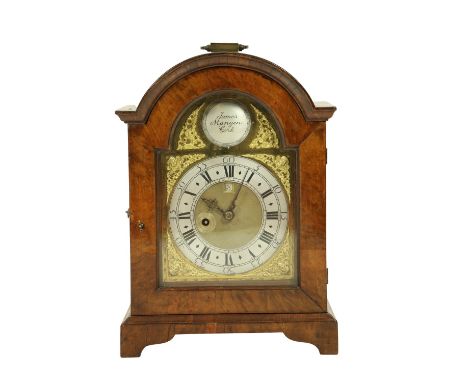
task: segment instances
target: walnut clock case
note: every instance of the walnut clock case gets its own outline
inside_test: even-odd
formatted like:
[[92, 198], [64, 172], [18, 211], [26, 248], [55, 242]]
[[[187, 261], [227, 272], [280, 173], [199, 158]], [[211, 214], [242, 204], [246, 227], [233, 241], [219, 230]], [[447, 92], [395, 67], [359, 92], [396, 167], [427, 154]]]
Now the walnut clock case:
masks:
[[131, 305], [121, 326], [121, 357], [138, 357], [145, 346], [169, 341], [175, 334], [204, 333], [282, 332], [290, 339], [314, 344], [322, 354], [338, 354], [337, 324], [327, 300], [325, 181], [326, 165], [326, 123], [336, 108], [326, 103], [314, 103], [303, 88], [290, 74], [267, 60], [238, 52], [240, 44], [221, 44], [221, 49], [212, 43], [213, 52], [194, 57], [175, 66], [159, 78], [144, 95], [138, 107], [128, 106], [115, 112], [128, 126], [130, 199], [129, 209], [131, 254]]

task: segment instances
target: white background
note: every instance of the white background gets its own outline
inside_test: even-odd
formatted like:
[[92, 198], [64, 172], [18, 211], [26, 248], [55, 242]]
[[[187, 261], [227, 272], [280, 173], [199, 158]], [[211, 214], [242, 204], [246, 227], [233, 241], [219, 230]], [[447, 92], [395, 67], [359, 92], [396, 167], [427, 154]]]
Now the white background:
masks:
[[[467, 12], [463, 1], [264, 1], [78, 1], [9, 1], [0, 10], [1, 96], [0, 174], [1, 178], [0, 277], [1, 308], [0, 329], [0, 379], [5, 381], [26, 380], [70, 381], [97, 380], [291, 381], [296, 380], [344, 381], [446, 380], [466, 382], [467, 334], [466, 268], [468, 252], [467, 109]], [[184, 59], [201, 53], [198, 47], [213, 41], [235, 41], [250, 45], [247, 52], [274, 61], [295, 76], [316, 100], [327, 100], [339, 108], [328, 124], [328, 233], [329, 297], [339, 322], [340, 355], [320, 356], [314, 346], [288, 340], [281, 334], [197, 335], [177, 336], [168, 343], [146, 348], [139, 359], [119, 359], [119, 324], [129, 304], [129, 255], [128, 222], [124, 212], [128, 206], [126, 126], [113, 114], [116, 108], [139, 101], [146, 90], [163, 72]]]

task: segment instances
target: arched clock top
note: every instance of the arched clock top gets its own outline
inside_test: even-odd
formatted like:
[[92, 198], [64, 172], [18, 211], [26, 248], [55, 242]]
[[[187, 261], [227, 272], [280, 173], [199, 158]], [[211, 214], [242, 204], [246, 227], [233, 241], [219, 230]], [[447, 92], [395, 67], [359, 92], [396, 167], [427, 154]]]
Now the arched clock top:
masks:
[[329, 104], [321, 102], [315, 104], [300, 83], [291, 75], [283, 69], [269, 61], [258, 57], [241, 53], [211, 53], [193, 57], [176, 65], [164, 74], [150, 87], [141, 100], [138, 106], [126, 106], [115, 111], [121, 120], [131, 125], [145, 124], [157, 102], [169, 88], [191, 74], [212, 68], [239, 68], [257, 73], [275, 82], [284, 88], [299, 108], [303, 117], [306, 122], [319, 121], [327, 121], [333, 114], [336, 108]]

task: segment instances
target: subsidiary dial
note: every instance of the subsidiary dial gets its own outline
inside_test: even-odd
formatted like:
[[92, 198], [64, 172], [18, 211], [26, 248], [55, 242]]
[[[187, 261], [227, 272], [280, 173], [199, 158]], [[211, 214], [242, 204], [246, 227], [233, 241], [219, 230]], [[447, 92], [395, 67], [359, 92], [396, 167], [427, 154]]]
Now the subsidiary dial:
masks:
[[231, 100], [210, 103], [205, 110], [203, 117], [202, 124], [203, 130], [209, 141], [219, 146], [226, 147], [231, 147], [239, 144], [246, 138], [250, 130], [251, 124], [251, 117], [246, 107], [241, 103]]

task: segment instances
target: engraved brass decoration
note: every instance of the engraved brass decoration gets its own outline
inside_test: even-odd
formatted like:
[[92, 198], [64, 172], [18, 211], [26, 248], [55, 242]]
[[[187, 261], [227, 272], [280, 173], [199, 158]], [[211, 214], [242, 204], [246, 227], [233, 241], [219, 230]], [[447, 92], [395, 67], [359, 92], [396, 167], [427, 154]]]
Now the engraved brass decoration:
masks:
[[163, 282], [189, 282], [196, 281], [201, 282], [205, 281], [236, 280], [286, 280], [290, 279], [294, 276], [293, 255], [293, 249], [291, 244], [289, 229], [280, 248], [274, 256], [257, 268], [249, 272], [233, 275], [223, 275], [209, 272], [193, 264], [180, 253], [175, 246], [169, 233], [167, 236], [167, 247], [163, 257]]
[[164, 273], [163, 277], [164, 281], [176, 281], [201, 280], [207, 272], [196, 266], [179, 253], [174, 245], [174, 244], [169, 233], [167, 236], [167, 249], [164, 258]]
[[279, 143], [277, 135], [273, 127], [265, 115], [261, 111], [251, 104], [252, 109], [254, 110], [258, 126], [258, 131], [256, 135], [249, 145], [249, 147], [253, 149], [272, 148], [279, 148]]
[[188, 150], [201, 149], [206, 147], [206, 145], [199, 135], [197, 131], [197, 126], [199, 111], [205, 105], [203, 104], [197, 108], [190, 114], [182, 127], [177, 145], [177, 150]]
[[267, 280], [271, 279], [275, 280], [288, 279], [292, 278], [294, 274], [293, 259], [293, 249], [290, 244], [289, 229], [279, 251], [263, 265], [249, 273], [249, 277], [256, 279]]
[[169, 197], [175, 184], [186, 168], [192, 164], [202, 159], [207, 155], [203, 154], [191, 154], [189, 155], [172, 156], [168, 158], [166, 166], [167, 177], [166, 178], [167, 200], [169, 200]]
[[266, 165], [271, 169], [281, 182], [287, 194], [289, 199], [291, 198], [290, 193], [290, 166], [288, 157], [283, 155], [262, 154], [246, 154], [243, 156], [247, 157], [252, 158]]

